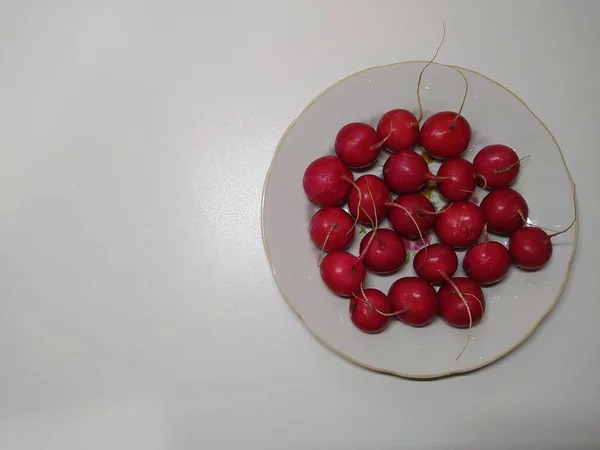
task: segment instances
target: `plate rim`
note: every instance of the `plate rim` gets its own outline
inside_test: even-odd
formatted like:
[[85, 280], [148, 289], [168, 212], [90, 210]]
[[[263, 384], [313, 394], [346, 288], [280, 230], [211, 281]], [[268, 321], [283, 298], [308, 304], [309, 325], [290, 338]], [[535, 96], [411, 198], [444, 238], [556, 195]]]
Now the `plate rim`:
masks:
[[284, 141], [289, 133], [304, 114], [312, 107], [314, 103], [336, 86], [354, 77], [370, 71], [401, 65], [419, 63], [427, 64], [431, 61], [409, 60], [365, 68], [340, 79], [322, 91], [310, 101], [287, 127], [278, 142], [271, 160], [263, 185], [261, 197], [261, 233], [264, 249], [273, 279], [282, 297], [307, 330], [320, 342], [330, 350], [345, 359], [365, 369], [410, 380], [434, 380], [474, 372], [503, 358], [523, 344], [549, 315], [555, 307], [562, 294], [570, 276], [572, 263], [577, 249], [579, 224], [578, 205], [575, 184], [561, 148], [555, 137], [546, 125], [519, 96], [502, 84], [495, 80], [474, 70], [454, 65], [431, 62], [432, 64], [454, 68], [462, 71], [466, 71], [482, 77], [499, 86], [519, 101], [543, 127], [555, 144], [568, 177], [573, 197], [573, 207], [576, 218], [573, 227], [574, 232], [572, 249], [563, 279], [555, 298], [548, 309], [525, 335], [515, 344], [505, 351], [489, 359], [471, 367], [433, 374], [425, 375], [407, 373], [370, 365], [362, 362], [343, 352], [328, 342], [312, 329], [296, 309], [284, 291], [277, 278], [265, 232], [265, 223], [264, 208], [266, 194], [272, 171]]

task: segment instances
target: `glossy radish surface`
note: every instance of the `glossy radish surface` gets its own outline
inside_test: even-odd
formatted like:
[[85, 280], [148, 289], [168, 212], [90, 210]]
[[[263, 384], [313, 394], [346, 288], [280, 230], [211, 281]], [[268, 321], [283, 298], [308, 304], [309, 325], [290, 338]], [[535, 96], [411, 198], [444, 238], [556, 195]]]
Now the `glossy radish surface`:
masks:
[[[360, 245], [360, 253], [364, 251], [371, 242], [370, 246], [366, 252], [363, 260], [366, 267], [375, 273], [384, 274], [395, 272], [405, 264], [406, 258], [406, 252], [403, 240], [392, 230], [380, 228], [374, 231], [371, 231], [362, 238]], [[371, 241], [373, 233], [375, 235]]]
[[363, 168], [367, 167], [373, 164], [378, 158], [383, 144], [379, 142], [376, 130], [371, 126], [365, 123], [359, 122], [353, 122], [342, 127], [336, 136], [335, 143], [335, 151], [340, 160], [348, 167], [352, 169]]
[[494, 189], [508, 187], [516, 180], [520, 170], [520, 161], [516, 152], [511, 148], [505, 145], [499, 144], [493, 144], [482, 148], [476, 155], [473, 161], [474, 169], [477, 175], [477, 184], [488, 189]]
[[490, 241], [488, 236], [484, 229], [484, 241], [472, 247], [467, 251], [463, 260], [463, 268], [468, 277], [473, 280], [482, 285], [486, 285], [496, 283], [503, 279], [507, 274], [510, 268], [511, 262], [511, 258], [508, 250], [503, 244], [494, 241]]
[[430, 116], [422, 125], [420, 133], [420, 143], [424, 150], [431, 156], [437, 159], [445, 159], [454, 158], [459, 156], [466, 151], [471, 139], [471, 127], [465, 118], [455, 112], [447, 111], [443, 111]]
[[354, 239], [355, 231], [354, 220], [346, 211], [339, 207], [323, 207], [316, 212], [312, 217], [309, 223], [309, 233], [312, 241], [316, 247], [326, 252], [330, 252], [347, 248]]
[[403, 109], [396, 109], [386, 112], [379, 121], [377, 128], [377, 136], [380, 141], [385, 140], [384, 147], [391, 152], [395, 152], [412, 149], [417, 143], [419, 135], [419, 125], [416, 117], [410, 111]]
[[516, 191], [510, 188], [500, 188], [492, 191], [488, 193], [481, 203], [480, 207], [484, 214], [488, 225], [488, 230], [495, 233], [503, 235], [509, 235], [520, 229], [524, 225], [529, 213], [529, 208], [524, 198]]
[[390, 321], [390, 315], [393, 311], [391, 303], [387, 296], [382, 292], [376, 289], [366, 289], [352, 296], [349, 305], [349, 312], [352, 323], [360, 330], [367, 333], [376, 333], [380, 332], [386, 328]]
[[331, 291], [340, 296], [348, 297], [355, 293], [359, 292], [360, 288], [366, 277], [366, 268], [361, 258], [344, 251], [336, 251], [326, 255], [322, 261], [320, 267], [320, 275], [326, 285]]
[[413, 267], [417, 276], [431, 283], [437, 284], [445, 282], [445, 276], [452, 277], [455, 273], [458, 267], [458, 258], [454, 250], [446, 244], [440, 243], [435, 243], [421, 249], [415, 256], [413, 260]]
[[553, 248], [550, 235], [540, 228], [531, 226], [527, 226], [519, 229], [510, 236], [509, 243], [509, 249], [510, 255], [515, 264], [523, 269], [532, 270], [536, 270], [542, 268], [550, 259], [553, 252]]
[[[389, 189], [382, 179], [376, 175], [368, 174], [356, 179], [356, 186], [350, 192], [348, 196], [348, 207], [351, 215], [357, 219], [362, 224], [372, 225], [375, 221], [380, 222], [387, 214], [387, 208], [386, 203], [389, 203], [391, 197]], [[360, 203], [360, 212], [359, 209], [359, 201]]]
[[444, 162], [437, 171], [437, 188], [441, 196], [450, 202], [468, 200], [474, 192], [476, 185], [475, 172], [472, 163], [462, 158], [453, 158]]
[[423, 188], [428, 181], [436, 178], [432, 175], [424, 158], [419, 154], [413, 151], [407, 150], [403, 150], [391, 155], [384, 164], [383, 173], [383, 178], [386, 184], [394, 191], [400, 193], [413, 193], [418, 191]]
[[485, 224], [485, 216], [482, 210], [476, 205], [467, 201], [459, 201], [444, 206], [437, 215], [435, 232], [442, 243], [454, 248], [463, 248], [475, 244], [481, 235]]
[[392, 284], [388, 293], [389, 301], [390, 299], [393, 311], [400, 311], [395, 317], [399, 320], [407, 324], [418, 327], [426, 325], [432, 321], [437, 316], [439, 309], [437, 294], [431, 284], [418, 277], [405, 277], [399, 279]]
[[[458, 290], [449, 283], [444, 284], [438, 291], [438, 295], [440, 310], [440, 314], [444, 321], [450, 325], [459, 328], [467, 328], [475, 325], [480, 322], [485, 310], [485, 299], [483, 291], [476, 282], [468, 278], [462, 277], [456, 277], [451, 279], [458, 289]], [[470, 311], [471, 321], [469, 316]]]
[[353, 181], [353, 175], [340, 159], [335, 156], [324, 156], [313, 161], [306, 169], [303, 176], [303, 189], [310, 200], [321, 206], [336, 206], [340, 205], [346, 201], [351, 185], [348, 180]]
[[401, 195], [388, 205], [389, 209], [388, 218], [394, 229], [400, 235], [409, 239], [415, 239], [419, 238], [430, 229], [432, 228], [436, 220], [436, 215], [435, 208], [427, 197], [421, 194], [414, 193]]

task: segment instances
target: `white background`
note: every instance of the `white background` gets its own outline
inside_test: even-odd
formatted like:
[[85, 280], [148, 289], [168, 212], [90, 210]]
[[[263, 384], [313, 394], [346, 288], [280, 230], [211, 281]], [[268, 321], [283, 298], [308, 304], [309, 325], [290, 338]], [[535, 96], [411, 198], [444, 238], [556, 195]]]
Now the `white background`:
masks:
[[[600, 351], [598, 283], [599, 176], [600, 66], [598, 58], [600, 1], [326, 1], [226, 2], [114, 0], [92, 1], [0, 1], [0, 448], [4, 450], [139, 449], [301, 449], [592, 448], [600, 446]], [[579, 244], [570, 281], [554, 313], [522, 347], [498, 363], [470, 375], [432, 382], [415, 382], [372, 373], [341, 359], [320, 344], [305, 330], [278, 293], [268, 267], [260, 236], [260, 204], [263, 181], [277, 142], [288, 125], [314, 96], [342, 77], [369, 66], [430, 57], [439, 42], [443, 19], [449, 32], [438, 61], [471, 68], [497, 80], [521, 96], [552, 131], [563, 149], [578, 189], [581, 216]]]

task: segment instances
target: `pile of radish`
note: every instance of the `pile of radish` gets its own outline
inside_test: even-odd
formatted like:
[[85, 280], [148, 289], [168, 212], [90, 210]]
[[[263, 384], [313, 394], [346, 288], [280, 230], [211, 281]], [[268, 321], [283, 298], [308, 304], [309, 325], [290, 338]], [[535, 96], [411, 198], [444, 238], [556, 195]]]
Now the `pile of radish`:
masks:
[[[479, 150], [471, 161], [464, 157], [471, 142], [471, 126], [462, 113], [468, 88], [459, 111], [440, 111], [424, 119], [419, 94], [422, 71], [417, 86], [419, 117], [407, 110], [398, 108], [383, 113], [376, 126], [361, 122], [348, 123], [337, 131], [334, 143], [335, 155], [326, 155], [311, 162], [304, 172], [303, 188], [309, 200], [321, 208], [310, 219], [309, 228], [310, 238], [320, 254], [317, 262], [323, 282], [337, 296], [348, 298], [351, 322], [364, 333], [378, 333], [385, 329], [393, 318], [407, 326], [422, 327], [430, 323], [439, 315], [449, 326], [470, 329], [481, 321], [485, 313], [485, 287], [503, 281], [513, 264], [525, 270], [539, 270], [550, 260], [552, 253], [552, 238], [568, 230], [549, 232], [528, 223], [529, 208], [525, 198], [511, 187], [519, 175], [523, 159], [511, 148], [500, 143], [489, 145]], [[387, 293], [366, 286], [369, 274], [399, 274]], [[415, 276], [402, 276], [401, 272], [407, 261], [407, 245], [411, 242], [421, 242], [423, 247], [411, 258]], [[382, 152], [389, 152], [380, 177], [364, 171], [381, 164]], [[357, 228], [363, 232], [358, 255], [348, 252], [348, 248], [360, 234]], [[427, 195], [434, 188], [444, 204], [437, 209]], [[460, 263], [456, 252], [465, 252], [461, 262], [466, 276], [454, 276]], [[442, 162], [436, 173], [431, 173], [426, 158]], [[485, 196], [479, 205], [471, 200], [475, 192]], [[494, 235], [508, 240], [508, 245], [493, 239]], [[469, 336], [457, 359], [462, 354], [470, 340]]]

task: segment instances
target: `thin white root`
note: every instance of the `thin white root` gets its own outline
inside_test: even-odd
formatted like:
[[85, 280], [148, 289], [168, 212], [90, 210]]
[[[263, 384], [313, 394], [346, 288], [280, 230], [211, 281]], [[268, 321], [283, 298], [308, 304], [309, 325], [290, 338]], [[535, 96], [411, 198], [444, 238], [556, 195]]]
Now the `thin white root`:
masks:
[[423, 74], [429, 65], [433, 63], [437, 56], [443, 44], [445, 39], [446, 33], [445, 23], [442, 21], [443, 29], [443, 34], [442, 39], [433, 57], [423, 68], [420, 73], [418, 78], [417, 89], [417, 98], [419, 109], [419, 116], [417, 120], [419, 124], [423, 118], [423, 109], [420, 94], [420, 88]]

